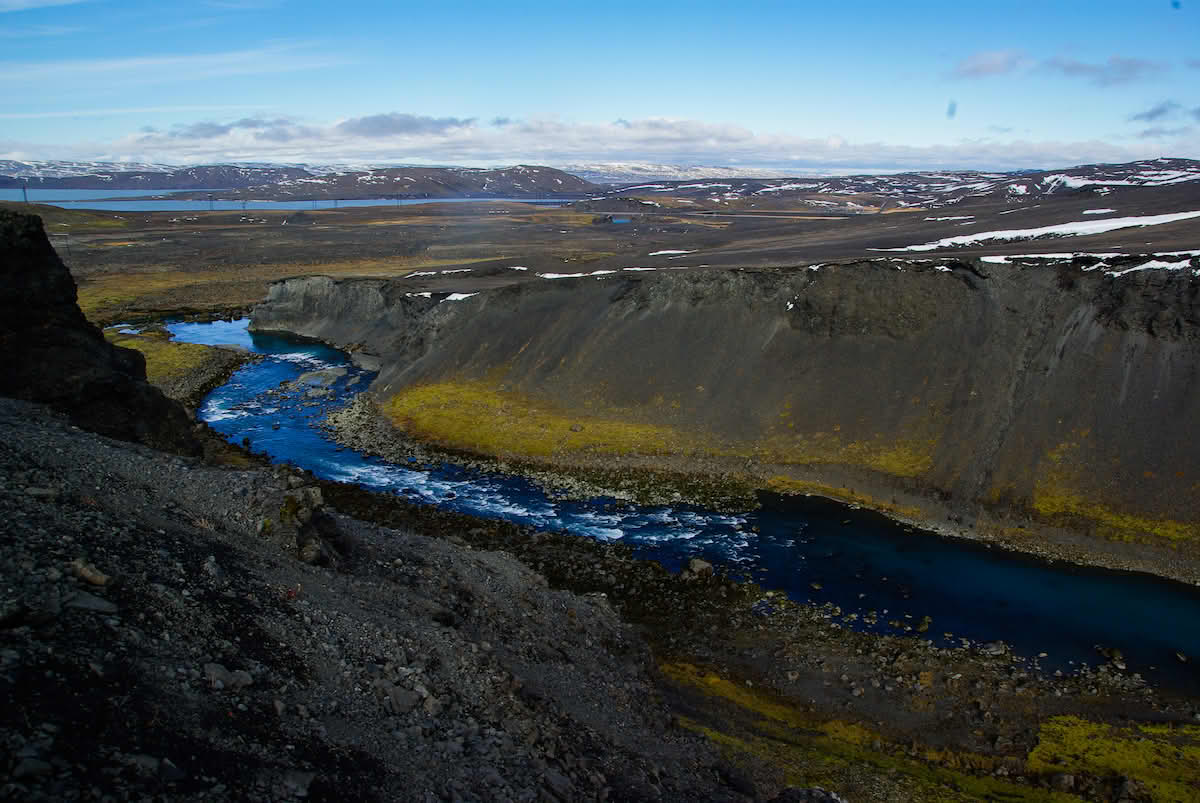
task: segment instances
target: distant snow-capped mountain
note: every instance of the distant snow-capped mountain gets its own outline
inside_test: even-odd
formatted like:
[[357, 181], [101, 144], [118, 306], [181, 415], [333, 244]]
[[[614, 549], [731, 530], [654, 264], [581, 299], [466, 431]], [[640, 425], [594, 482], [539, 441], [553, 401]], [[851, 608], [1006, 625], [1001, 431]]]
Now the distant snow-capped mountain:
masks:
[[178, 165], [170, 165], [147, 163], [60, 160], [41, 161], [0, 160], [0, 176], [29, 179], [53, 179], [123, 172], [154, 173], [168, 173], [178, 169]]
[[684, 181], [715, 178], [771, 178], [797, 175], [796, 169], [788, 169], [674, 165], [630, 162], [631, 163], [599, 163], [555, 165], [560, 169], [587, 181], [599, 184], [627, 184], [648, 181]]
[[260, 165], [205, 165], [184, 167], [168, 165], [101, 162], [28, 162], [5, 160], [0, 162], [0, 187], [19, 187], [24, 185], [39, 189], [98, 189], [155, 191], [245, 187], [271, 183], [311, 175], [303, 167]]
[[[1095, 164], [1050, 171], [989, 172], [973, 171], [925, 171], [904, 173], [831, 176], [795, 176], [784, 178], [754, 178], [742, 176], [720, 180], [686, 180], [648, 179], [607, 189], [605, 195], [611, 197], [633, 195], [652, 198], [654, 194], [719, 202], [747, 199], [805, 199], [814, 196], [846, 196], [862, 194], [906, 204], [952, 204], [971, 197], [998, 197], [1015, 201], [1025, 201], [1046, 196], [1080, 192], [1102, 195], [1124, 188], [1192, 184], [1200, 187], [1200, 160], [1161, 158], [1120, 164]], [[809, 200], [812, 204], [825, 205], [827, 201]]]
[[600, 188], [565, 172], [544, 166], [522, 165], [500, 168], [407, 166], [234, 164], [186, 166], [101, 162], [32, 162], [0, 160], [0, 188], [71, 189], [142, 190], [148, 193], [221, 190], [222, 198], [294, 200], [371, 198], [516, 197], [578, 196], [595, 192]]

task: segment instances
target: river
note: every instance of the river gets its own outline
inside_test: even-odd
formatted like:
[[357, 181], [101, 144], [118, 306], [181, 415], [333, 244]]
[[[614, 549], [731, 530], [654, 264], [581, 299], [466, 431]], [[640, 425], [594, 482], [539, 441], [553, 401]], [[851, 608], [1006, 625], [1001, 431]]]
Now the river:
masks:
[[[368, 386], [374, 375], [353, 366], [345, 354], [320, 344], [247, 332], [247, 320], [229, 322], [169, 324], [173, 337], [184, 342], [239, 345], [266, 357], [242, 368], [207, 398], [197, 414], [233, 442], [248, 437], [254, 450], [310, 470], [320, 477], [354, 483], [457, 511], [627, 543], [641, 556], [676, 570], [696, 555], [802, 602], [829, 603], [842, 610], [833, 620], [858, 630], [912, 634], [943, 646], [1002, 640], [1022, 656], [1039, 656], [1041, 669], [1070, 671], [1104, 663], [1095, 646], [1119, 647], [1129, 670], [1168, 687], [1200, 689], [1200, 589], [1142, 574], [1104, 570], [1048, 561], [907, 528], [874, 513], [815, 498], [763, 495], [761, 509], [731, 515], [686, 505], [639, 506], [611, 499], [560, 500], [523, 478], [467, 470], [453, 465], [395, 465], [342, 448], [318, 427], [325, 414]], [[304, 391], [280, 389], [306, 371], [345, 368], [347, 373], [333, 384], [330, 398], [313, 398]], [[925, 616], [932, 620], [927, 632], [917, 633]]]

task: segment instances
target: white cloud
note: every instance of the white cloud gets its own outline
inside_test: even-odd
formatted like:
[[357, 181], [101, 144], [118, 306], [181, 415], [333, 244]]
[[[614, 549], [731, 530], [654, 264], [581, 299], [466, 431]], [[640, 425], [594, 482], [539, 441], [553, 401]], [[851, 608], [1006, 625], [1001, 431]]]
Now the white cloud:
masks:
[[979, 51], [959, 62], [954, 69], [952, 74], [957, 77], [964, 78], [977, 78], [1010, 73], [1022, 67], [1027, 63], [1027, 59], [1021, 52], [1014, 50], [994, 50], [990, 51]]
[[0, 0], [0, 13], [26, 10], [39, 8], [77, 4], [89, 0]]
[[[758, 133], [742, 127], [694, 120], [657, 118], [607, 123], [570, 122], [559, 119], [526, 119], [501, 127], [468, 118], [434, 118], [386, 112], [366, 119], [400, 122], [404, 125], [360, 127], [341, 121], [302, 124], [285, 115], [261, 115], [194, 122], [163, 131], [141, 131], [131, 122], [129, 133], [111, 142], [52, 146], [11, 143], [0, 147], [33, 158], [107, 159], [175, 163], [258, 161], [325, 163], [351, 162], [486, 165], [525, 163], [561, 164], [656, 161], [679, 164], [735, 164], [746, 167], [787, 168], [798, 172], [959, 168], [1005, 169], [1064, 166], [1090, 162], [1118, 162], [1161, 155], [1148, 143], [1134, 141], [1124, 148], [1100, 141], [1062, 142], [997, 141], [996, 137], [920, 147], [879, 142], [854, 142], [838, 137], [810, 138], [784, 133]], [[1198, 143], [1180, 142], [1192, 150], [1176, 154], [1197, 156]]]
[[1166, 100], [1142, 112], [1130, 115], [1128, 119], [1132, 121], [1152, 122], [1173, 116], [1178, 111], [1183, 108], [1180, 104], [1174, 101]]
[[1044, 67], [1067, 76], [1083, 78], [1098, 86], [1104, 87], [1136, 81], [1164, 70], [1164, 65], [1143, 59], [1112, 56], [1107, 61], [1094, 64], [1071, 59], [1057, 58], [1049, 59], [1042, 63]]
[[141, 56], [137, 57], [0, 63], [0, 82], [40, 84], [58, 82], [70, 83], [76, 89], [85, 88], [90, 84], [102, 84], [106, 89], [116, 85], [161, 84], [183, 81], [203, 80], [240, 75], [279, 73], [330, 66], [340, 62], [324, 55], [307, 52], [305, 46], [295, 43], [281, 43], [253, 49], [182, 55]]
[[23, 39], [65, 36], [85, 31], [85, 28], [77, 26], [49, 25], [36, 25], [17, 28], [12, 27], [0, 29], [0, 38], [7, 39]]
[[245, 110], [257, 110], [263, 108], [259, 106], [233, 105], [176, 105], [166, 106], [100, 108], [31, 112], [10, 112], [0, 113], [0, 119], [16, 120], [21, 119], [49, 119], [116, 116], [138, 114], [174, 113], [217, 112]]
[[260, 10], [268, 8], [275, 8], [282, 5], [282, 0], [205, 0], [205, 5], [222, 9], [239, 11], [244, 10]]

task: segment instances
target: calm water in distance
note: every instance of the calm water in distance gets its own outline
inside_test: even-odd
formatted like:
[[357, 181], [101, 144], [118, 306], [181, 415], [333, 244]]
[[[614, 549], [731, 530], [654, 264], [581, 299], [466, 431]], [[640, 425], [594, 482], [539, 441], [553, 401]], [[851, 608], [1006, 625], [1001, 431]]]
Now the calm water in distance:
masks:
[[[150, 195], [170, 195], [170, 193], [139, 190], [63, 190], [29, 189], [29, 201], [72, 209], [87, 209], [130, 212], [197, 211], [243, 211], [304, 210], [380, 206], [401, 206], [434, 203], [494, 202], [516, 202], [543, 205], [560, 205], [570, 202], [562, 199], [474, 198], [393, 199], [318, 200], [314, 201], [224, 200], [207, 200], [189, 200], [165, 198], [152, 200], [120, 200], [98, 201], [92, 199], [105, 198], [145, 198]], [[0, 189], [0, 200], [22, 202], [22, 189]], [[178, 192], [202, 192], [205, 190], [188, 190]]]

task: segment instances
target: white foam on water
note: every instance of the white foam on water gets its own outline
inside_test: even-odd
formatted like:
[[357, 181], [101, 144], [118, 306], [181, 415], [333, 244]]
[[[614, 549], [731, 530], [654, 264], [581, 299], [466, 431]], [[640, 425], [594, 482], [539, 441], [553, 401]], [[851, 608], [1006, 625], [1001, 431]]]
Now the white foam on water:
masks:
[[205, 404], [201, 411], [201, 419], [207, 422], [212, 422], [234, 420], [251, 415], [246, 411], [223, 407], [216, 402], [210, 401]]
[[587, 526], [577, 527], [579, 532], [602, 541], [610, 541], [621, 540], [625, 534], [620, 528], [610, 528]]
[[319, 369], [325, 369], [335, 367], [335, 364], [321, 359], [313, 355], [302, 352], [291, 352], [280, 354], [270, 354], [269, 358], [298, 365], [315, 367]]
[[322, 461], [325, 468], [333, 478], [339, 481], [356, 483], [370, 488], [387, 488], [395, 485], [408, 486], [421, 481], [423, 475], [388, 464], [378, 465], [374, 464], [346, 465], [333, 457]]
[[584, 512], [574, 513], [572, 517], [582, 521], [613, 526], [623, 524], [625, 517], [615, 514], [600, 513], [592, 511], [582, 511]]
[[635, 534], [634, 540], [640, 542], [657, 544], [691, 540], [703, 532], [699, 530], [686, 530], [676, 529], [668, 531], [656, 531], [644, 534], [640, 533]]

